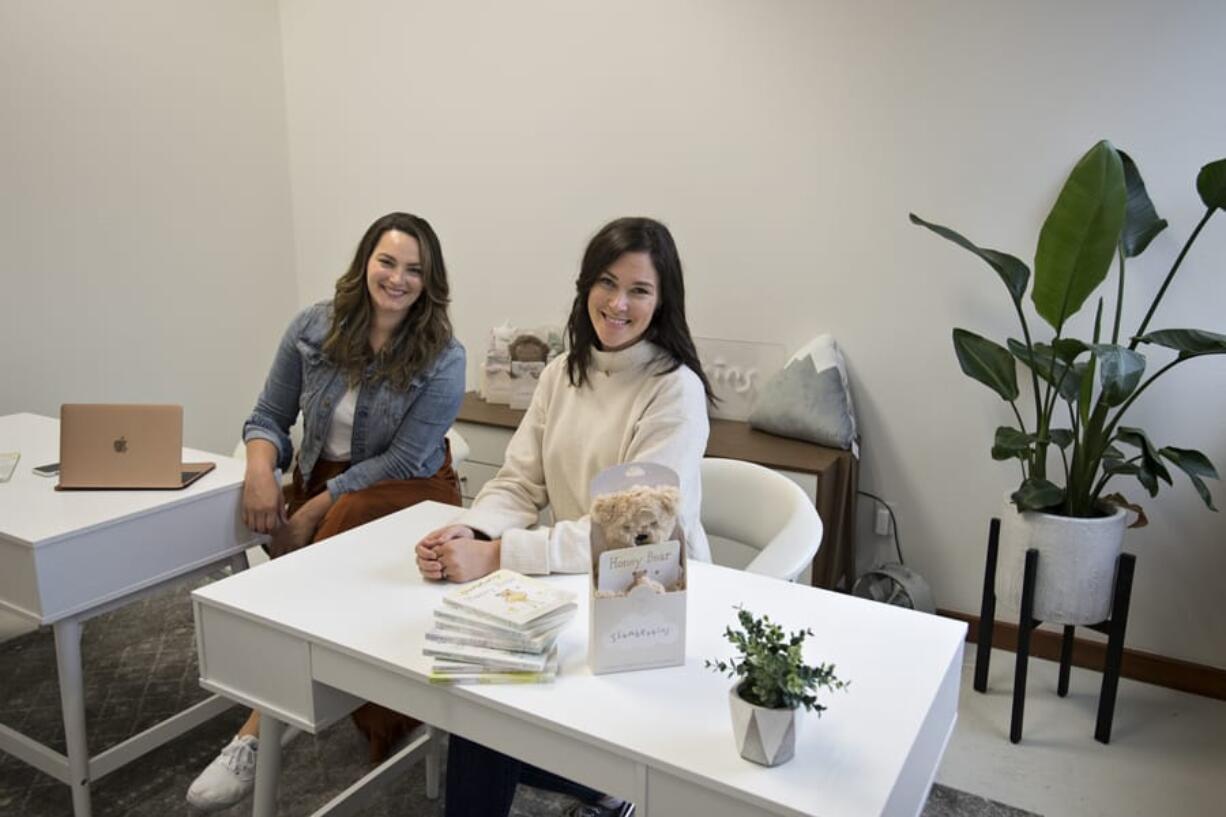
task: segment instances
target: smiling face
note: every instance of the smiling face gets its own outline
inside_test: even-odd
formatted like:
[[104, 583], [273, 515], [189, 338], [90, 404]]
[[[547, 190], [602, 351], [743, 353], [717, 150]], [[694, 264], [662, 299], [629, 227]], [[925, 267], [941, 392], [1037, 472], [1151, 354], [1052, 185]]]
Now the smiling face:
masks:
[[366, 275], [367, 287], [378, 322], [397, 324], [406, 316], [424, 289], [419, 243], [415, 238], [399, 230], [389, 229], [382, 234], [367, 262]]
[[599, 347], [606, 351], [616, 351], [627, 348], [640, 340], [648, 329], [659, 302], [659, 277], [647, 252], [626, 252], [598, 276], [588, 293], [587, 302], [588, 313], [599, 342]]

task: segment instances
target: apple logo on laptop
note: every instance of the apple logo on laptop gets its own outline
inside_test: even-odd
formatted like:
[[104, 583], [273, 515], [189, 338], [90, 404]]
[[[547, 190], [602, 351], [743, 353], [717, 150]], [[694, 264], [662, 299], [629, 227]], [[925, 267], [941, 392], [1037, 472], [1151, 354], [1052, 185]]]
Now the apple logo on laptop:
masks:
[[128, 449], [128, 445], [125, 437], [121, 435], [122, 436], [114, 441], [113, 446], [116, 453], [126, 453]]

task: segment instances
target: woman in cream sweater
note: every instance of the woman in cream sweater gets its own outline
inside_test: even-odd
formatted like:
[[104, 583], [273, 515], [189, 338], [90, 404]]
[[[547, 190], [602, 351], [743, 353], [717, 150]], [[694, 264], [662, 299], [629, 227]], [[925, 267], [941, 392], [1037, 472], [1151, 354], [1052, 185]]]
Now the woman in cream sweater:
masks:
[[[570, 351], [546, 366], [525, 416], [508, 446], [503, 466], [456, 523], [428, 534], [415, 548], [419, 567], [426, 578], [470, 581], [502, 567], [530, 574], [589, 571], [589, 522], [587, 511], [590, 479], [607, 467], [636, 460], [666, 465], [678, 474], [683, 504], [680, 519], [686, 538], [688, 558], [709, 561], [709, 547], [699, 519], [701, 499], [700, 466], [709, 431], [706, 408], [712, 391], [701, 369], [685, 317], [681, 263], [670, 233], [661, 223], [645, 218], [622, 218], [608, 224], [592, 239], [585, 253], [567, 328]], [[556, 523], [552, 528], [531, 528], [546, 505], [551, 507]]]
[[[569, 353], [552, 361], [543, 372], [529, 409], [507, 448], [504, 465], [457, 522], [427, 535], [416, 547], [417, 566], [426, 578], [465, 582], [505, 567], [524, 573], [587, 572], [590, 568], [588, 500], [590, 480], [607, 467], [633, 461], [665, 464], [679, 475], [682, 507], [679, 515], [689, 558], [710, 561], [709, 544], [700, 524], [700, 464], [708, 439], [707, 405], [713, 395], [700, 366], [686, 320], [682, 268], [673, 238], [665, 226], [648, 218], [621, 218], [601, 228], [585, 250], [568, 325]], [[568, 793], [580, 799], [576, 813], [628, 815], [633, 807], [453, 735], [450, 740], [446, 805], [447, 817], [507, 815], [518, 781]], [[547, 504], [557, 522], [551, 527], [531, 527]]]

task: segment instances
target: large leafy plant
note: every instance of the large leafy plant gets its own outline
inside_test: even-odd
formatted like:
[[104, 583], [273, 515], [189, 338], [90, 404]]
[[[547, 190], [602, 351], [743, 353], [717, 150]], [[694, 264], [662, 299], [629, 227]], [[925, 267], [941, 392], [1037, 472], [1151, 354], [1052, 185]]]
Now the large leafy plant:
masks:
[[706, 666], [734, 678], [741, 678], [738, 688], [740, 696], [750, 703], [771, 709], [804, 707], [808, 711], [822, 712], [827, 708], [817, 702], [815, 692], [821, 688], [836, 690], [845, 688], [849, 683], [836, 677], [834, 664], [807, 665], [803, 660], [802, 647], [804, 640], [813, 634], [811, 629], [798, 630], [788, 635], [767, 616], [758, 617], [739, 607], [738, 620], [743, 629], [726, 628], [724, 637], [738, 649], [740, 657], [727, 660], [706, 661]]
[[[1160, 481], [1172, 484], [1168, 463], [1186, 473], [1207, 507], [1216, 511], [1204, 479], [1219, 477], [1209, 459], [1198, 450], [1154, 445], [1144, 430], [1121, 423], [1130, 406], [1160, 377], [1187, 360], [1226, 353], [1226, 335], [1201, 330], [1177, 328], [1149, 331], [1150, 322], [1194, 242], [1215, 211], [1226, 208], [1226, 158], [1203, 166], [1195, 184], [1206, 211], [1178, 254], [1134, 334], [1121, 336], [1126, 259], [1140, 255], [1168, 224], [1158, 216], [1134, 161], [1105, 140], [1090, 149], [1075, 166], [1039, 232], [1031, 297], [1035, 311], [1055, 332], [1047, 342], [1034, 340], [1022, 303], [1032, 272], [1015, 256], [976, 245], [955, 231], [911, 215], [909, 219], [974, 254], [992, 268], [1005, 285], [1021, 325], [1022, 339], [1009, 339], [1004, 346], [960, 327], [953, 330], [954, 348], [963, 373], [987, 386], [1011, 405], [1017, 425], [997, 428], [991, 453], [994, 460], [1019, 460], [1023, 479], [1012, 499], [1018, 508], [1075, 517], [1102, 516], [1107, 502], [1141, 510], [1118, 494], [1104, 494], [1114, 477], [1135, 477], [1151, 497], [1157, 494]], [[1104, 297], [1098, 297], [1092, 337], [1085, 341], [1066, 335], [1067, 324], [1107, 278], [1113, 261], [1119, 263], [1113, 320], [1103, 326]], [[1019, 406], [1018, 363], [1029, 376], [1033, 400], [1033, 417], [1028, 424]], [[1141, 345], [1175, 353], [1175, 357], [1151, 372]], [[1054, 447], [1059, 453], [1063, 487], [1049, 471], [1049, 451]]]

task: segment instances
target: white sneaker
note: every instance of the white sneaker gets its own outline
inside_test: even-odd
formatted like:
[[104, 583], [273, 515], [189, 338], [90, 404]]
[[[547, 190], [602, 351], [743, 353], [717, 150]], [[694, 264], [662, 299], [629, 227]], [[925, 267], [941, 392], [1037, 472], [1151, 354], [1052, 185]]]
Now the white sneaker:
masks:
[[247, 735], [235, 737], [205, 769], [190, 786], [186, 796], [187, 802], [194, 807], [205, 812], [211, 812], [229, 807], [239, 802], [250, 794], [254, 786], [258, 738]]

